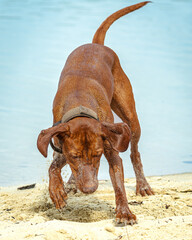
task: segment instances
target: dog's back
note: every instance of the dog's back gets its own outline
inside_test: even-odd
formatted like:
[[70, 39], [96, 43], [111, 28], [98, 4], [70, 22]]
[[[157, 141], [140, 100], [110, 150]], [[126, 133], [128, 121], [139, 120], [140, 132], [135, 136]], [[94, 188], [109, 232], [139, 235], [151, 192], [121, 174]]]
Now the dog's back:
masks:
[[[61, 75], [59, 84], [67, 80], [66, 76], [76, 76], [80, 77], [79, 82], [82, 76], [84, 81], [89, 81], [90, 78], [91, 79], [96, 81], [100, 84], [104, 86], [105, 88], [109, 86], [107, 85], [112, 83], [113, 77], [111, 71], [113, 66], [114, 60], [114, 52], [109, 48], [105, 46], [98, 44], [88, 44], [81, 46], [74, 50], [69, 56], [67, 60]], [[109, 83], [107, 82], [110, 81]]]

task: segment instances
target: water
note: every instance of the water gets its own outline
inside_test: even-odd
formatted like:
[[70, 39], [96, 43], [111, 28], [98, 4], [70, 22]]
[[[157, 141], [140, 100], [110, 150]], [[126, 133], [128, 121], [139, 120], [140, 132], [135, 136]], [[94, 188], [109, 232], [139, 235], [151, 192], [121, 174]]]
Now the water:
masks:
[[[1, 168], [0, 181], [0, 186], [37, 182], [47, 178], [47, 170], [51, 160], [52, 152], [50, 148], [48, 160], [42, 157], [36, 147], [36, 140], [40, 130], [50, 127], [52, 123], [52, 103], [57, 87], [59, 76], [67, 57], [73, 49], [85, 43], [91, 42], [94, 33], [102, 21], [113, 12], [136, 2], [123, 0], [119, 1], [105, 0], [100, 1], [76, 0], [30, 0], [26, 1], [18, 0], [0, 0], [0, 7], [0, 130], [1, 134], [0, 145], [0, 164]], [[138, 113], [142, 129], [142, 137], [139, 145], [146, 175], [157, 175], [187, 172], [192, 170], [192, 77], [192, 1], [174, 0], [154, 0], [152, 4], [149, 4], [143, 8], [120, 19], [111, 27], [107, 34], [105, 45], [110, 47], [118, 54], [123, 68], [132, 82]], [[125, 178], [134, 176], [128, 152], [121, 154], [124, 162]], [[107, 162], [102, 157], [99, 179], [109, 178]]]

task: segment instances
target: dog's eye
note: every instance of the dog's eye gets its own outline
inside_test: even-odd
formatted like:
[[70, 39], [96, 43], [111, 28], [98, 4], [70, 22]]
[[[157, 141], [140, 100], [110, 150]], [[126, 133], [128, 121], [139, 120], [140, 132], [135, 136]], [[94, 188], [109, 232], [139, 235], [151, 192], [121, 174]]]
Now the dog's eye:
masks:
[[81, 157], [81, 155], [71, 154], [71, 158], [73, 159], [77, 159]]
[[100, 157], [102, 153], [103, 152], [97, 152], [93, 154], [93, 157]]
[[70, 153], [69, 151], [70, 158], [73, 159], [77, 159], [81, 157], [81, 152], [75, 152], [71, 151]]

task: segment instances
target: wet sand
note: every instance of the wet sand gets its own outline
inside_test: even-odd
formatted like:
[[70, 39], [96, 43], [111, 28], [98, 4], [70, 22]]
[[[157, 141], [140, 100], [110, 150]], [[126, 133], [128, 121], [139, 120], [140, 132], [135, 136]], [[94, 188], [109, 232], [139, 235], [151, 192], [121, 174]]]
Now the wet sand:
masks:
[[79, 192], [75, 193], [69, 193], [68, 197], [67, 206], [62, 210], [58, 211], [53, 205], [49, 197], [47, 184], [36, 184], [35, 188], [17, 191], [17, 187], [0, 187], [0, 239], [24, 239], [47, 240], [60, 239], [81, 240], [116, 240], [121, 239], [125, 240], [150, 239], [176, 239], [180, 240], [185, 239], [192, 239], [192, 173], [182, 174], [146, 178], [156, 193], [156, 195], [152, 196], [143, 197], [135, 195], [135, 179], [125, 179], [126, 190], [131, 210], [137, 215], [138, 221], [137, 225], [124, 227], [115, 225], [114, 221], [115, 203], [114, 192], [110, 181], [101, 181], [98, 190], [93, 194], [89, 195], [85, 195]]

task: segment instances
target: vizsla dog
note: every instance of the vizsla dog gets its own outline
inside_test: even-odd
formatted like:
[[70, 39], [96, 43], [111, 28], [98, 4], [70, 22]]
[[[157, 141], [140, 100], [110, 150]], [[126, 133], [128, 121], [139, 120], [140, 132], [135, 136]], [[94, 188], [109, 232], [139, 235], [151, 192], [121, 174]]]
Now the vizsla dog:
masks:
[[[136, 193], [143, 196], [154, 194], [145, 178], [138, 148], [138, 143], [140, 136], [140, 127], [135, 107], [135, 103], [130, 82], [128, 78], [122, 69], [118, 57], [114, 51], [104, 45], [105, 36], [108, 29], [114, 21], [127, 14], [147, 4], [149, 2], [141, 2], [118, 11], [107, 18], [98, 29], [95, 34], [92, 43], [81, 46], [74, 50], [68, 58], [61, 74], [57, 92], [53, 104], [53, 113], [54, 123], [52, 127], [41, 131], [38, 138], [37, 145], [40, 152], [46, 157], [49, 142], [54, 150], [53, 157], [53, 161], [49, 169], [49, 190], [50, 196], [57, 209], [63, 208], [66, 204], [67, 194], [65, 190], [61, 174], [61, 169], [68, 163], [72, 172], [71, 180], [74, 180], [77, 188], [84, 193], [93, 193], [98, 187], [98, 182], [97, 178], [101, 155], [104, 154], [108, 162], [111, 180], [114, 188], [116, 201], [116, 219], [117, 223], [132, 224], [136, 223], [136, 216], [129, 210], [124, 184], [124, 175], [122, 161], [118, 153], [127, 150], [129, 142], [131, 140], [131, 159], [136, 176]], [[112, 109], [124, 122], [115, 124]], [[55, 140], [53, 145], [52, 138]]]

